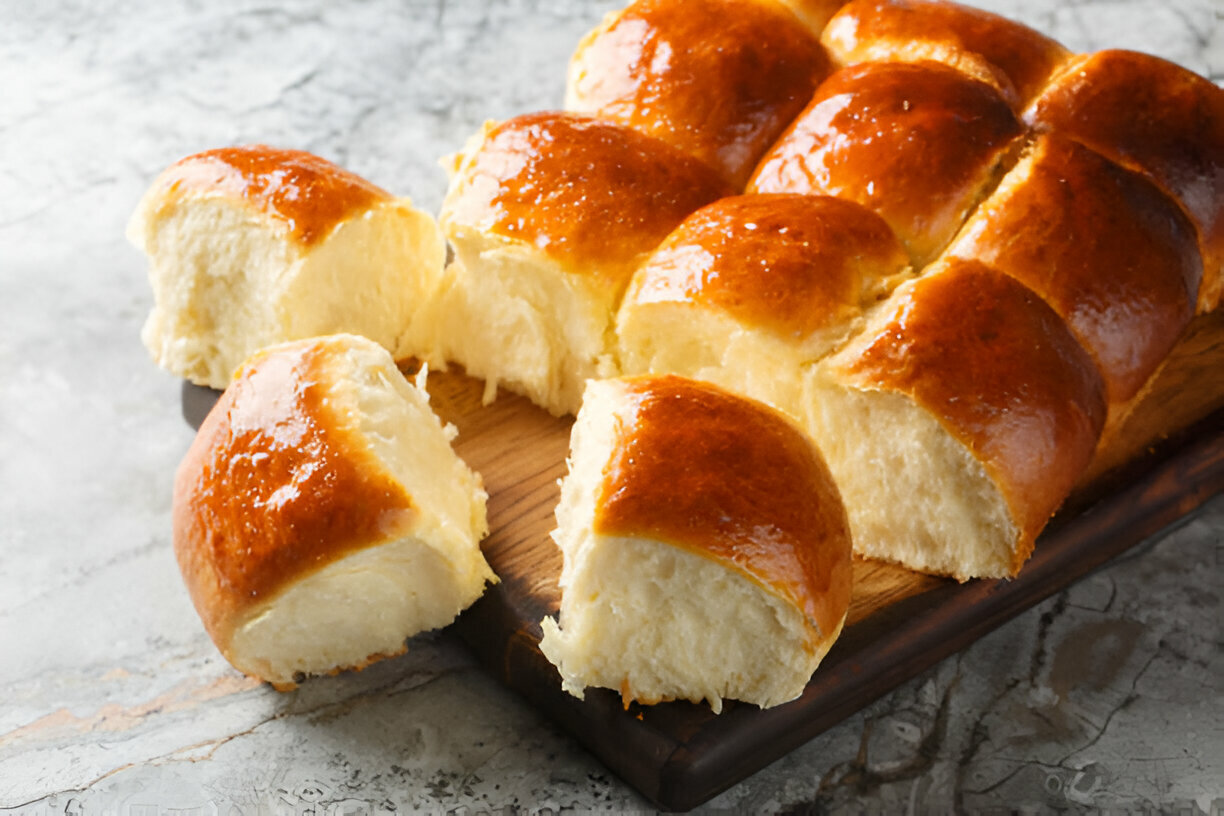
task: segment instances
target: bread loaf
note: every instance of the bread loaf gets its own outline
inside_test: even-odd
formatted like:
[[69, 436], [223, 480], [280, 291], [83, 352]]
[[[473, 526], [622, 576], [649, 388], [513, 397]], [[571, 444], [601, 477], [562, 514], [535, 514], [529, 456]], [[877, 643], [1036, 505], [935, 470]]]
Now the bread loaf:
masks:
[[154, 304], [141, 336], [157, 364], [198, 384], [223, 389], [240, 363], [261, 348], [279, 342], [338, 332], [361, 333], [394, 353], [426, 293], [433, 289], [441, 272], [446, 247], [432, 218], [361, 178], [309, 153], [259, 145], [218, 149], [190, 156], [163, 171], [142, 199], [127, 228], [130, 240], [149, 255]]
[[429, 408], [427, 394], [405, 381], [388, 352], [364, 337], [339, 335], [289, 343], [264, 350], [243, 365], [203, 425], [177, 472], [173, 504], [174, 548], [183, 577], [205, 627], [223, 655], [239, 670], [286, 690], [303, 676], [353, 668], [404, 651], [407, 636], [445, 625], [481, 595], [487, 582], [496, 580], [477, 544], [486, 533], [485, 496], [479, 480], [452, 452], [447, 433]]
[[636, 265], [690, 212], [731, 192], [713, 169], [669, 146], [623, 126], [568, 113], [542, 113], [520, 117], [489, 127], [453, 161], [453, 177], [439, 219], [455, 255], [407, 347], [436, 366], [457, 361], [472, 375], [486, 379], [488, 399], [499, 382], [559, 415], [577, 411], [585, 379], [616, 374], [614, 314]]
[[797, 697], [842, 627], [850, 599], [851, 549], [845, 511], [821, 456], [804, 435], [780, 413], [712, 386], [672, 376], [590, 382], [573, 431], [569, 474], [564, 480], [554, 536], [564, 558], [560, 619], [545, 618], [542, 651], [558, 668], [565, 689], [578, 696], [589, 686], [618, 689], [626, 705], [676, 699], [708, 702], [716, 713], [727, 698], [769, 707]]

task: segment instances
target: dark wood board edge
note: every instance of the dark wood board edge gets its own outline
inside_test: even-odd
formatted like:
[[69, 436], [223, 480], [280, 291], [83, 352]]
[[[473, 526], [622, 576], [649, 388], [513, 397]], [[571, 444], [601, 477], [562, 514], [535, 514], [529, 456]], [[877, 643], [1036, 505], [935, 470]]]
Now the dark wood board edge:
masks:
[[498, 586], [460, 617], [454, 626], [494, 675], [570, 733], [610, 769], [657, 806], [669, 810], [690, 810], [778, 759], [881, 696], [1186, 515], [1224, 489], [1224, 411], [1217, 411], [1126, 468], [1126, 481], [1102, 499], [1055, 519], [1040, 539], [1033, 556], [1015, 580], [947, 582], [891, 606], [846, 629], [800, 698], [773, 710], [729, 702], [720, 716], [703, 707], [681, 702], [624, 710], [618, 696], [606, 690], [589, 690], [581, 701], [562, 691], [557, 673], [538, 650], [539, 623], [511, 627], [515, 605]]

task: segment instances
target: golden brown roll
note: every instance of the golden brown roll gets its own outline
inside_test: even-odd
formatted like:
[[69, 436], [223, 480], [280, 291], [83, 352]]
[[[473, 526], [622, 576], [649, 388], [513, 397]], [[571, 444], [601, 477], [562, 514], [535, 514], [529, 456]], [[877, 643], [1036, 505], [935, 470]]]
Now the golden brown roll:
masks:
[[1025, 121], [1039, 131], [1050, 130], [1077, 140], [1119, 164], [1146, 174], [1180, 204], [1197, 227], [1204, 264], [1203, 282], [1199, 291], [1198, 312], [1210, 311], [1219, 302], [1224, 283], [1224, 89], [1173, 63], [1149, 55], [1123, 50], [1108, 50], [1081, 57], [1069, 64], [1024, 114]]
[[839, 495], [819, 452], [791, 421], [763, 404], [734, 396], [714, 386], [671, 376], [592, 381], [573, 430], [569, 473], [563, 483], [554, 536], [564, 557], [560, 622], [545, 618], [542, 651], [559, 669], [565, 689], [580, 697], [588, 686], [618, 689], [624, 701], [650, 704], [673, 699], [708, 701], [716, 713], [726, 697], [770, 707], [797, 697], [843, 627], [851, 592], [851, 547], [846, 517]]
[[924, 266], [945, 247], [974, 206], [992, 187], [1022, 128], [1006, 103], [993, 88], [934, 62], [916, 63], [870, 63], [843, 69], [821, 84], [810, 104], [760, 163], [747, 190], [757, 193], [784, 192], [828, 194], [856, 201], [879, 213], [905, 244], [916, 267]]
[[1067, 495], [1094, 452], [1104, 415], [1103, 385], [1093, 363], [1057, 314], [1022, 283], [976, 262], [951, 259], [899, 287], [863, 333], [809, 372], [806, 424], [826, 457], [847, 507], [857, 553], [925, 571], [961, 578], [1013, 576], [1030, 554], [1035, 537]]
[[994, 86], [1016, 111], [1021, 110], [1043, 87], [1053, 73], [1072, 55], [1062, 45], [1022, 24], [976, 8], [942, 0], [852, 0], [832, 18], [820, 37], [832, 60], [840, 66], [871, 62], [934, 60]]
[[799, 399], [800, 366], [820, 358], [862, 327], [864, 313], [883, 298], [910, 273], [908, 255], [886, 223], [875, 213], [851, 201], [824, 196], [765, 194], [724, 198], [687, 217], [635, 274], [618, 313], [617, 330], [624, 373], [673, 373], [714, 382], [734, 392], [759, 399], [793, 415]]
[[945, 255], [978, 260], [1024, 283], [1054, 308], [1093, 357], [1103, 377], [1109, 404], [1119, 407], [1132, 400], [1170, 352], [1193, 316], [1202, 268], [1194, 227], [1171, 199], [1145, 178], [1122, 168], [1085, 147], [1053, 135], [1039, 138], [1027, 156], [1005, 177], [996, 192], [980, 206]]
[[446, 248], [433, 218], [352, 173], [309, 153], [257, 145], [214, 150], [187, 157], [161, 174], [141, 201], [128, 226], [129, 239], [149, 255], [154, 304], [141, 336], [157, 364], [198, 384], [224, 389], [238, 365], [260, 348], [278, 342], [344, 331], [365, 335], [394, 353], [426, 292], [434, 288], [442, 270]]
[[713, 169], [673, 148], [624, 126], [569, 113], [537, 113], [489, 126], [454, 160], [453, 177], [439, 219], [454, 252], [453, 262], [405, 347], [434, 364], [461, 363], [469, 374], [486, 379], [490, 400], [499, 381], [558, 415], [577, 411], [585, 379], [616, 373], [614, 317], [619, 300], [639, 262], [690, 212], [731, 192]]
[[478, 478], [453, 454], [445, 428], [429, 409], [427, 393], [405, 381], [387, 352], [366, 338], [340, 334], [266, 348], [243, 365], [202, 426], [176, 475], [173, 512], [174, 547], [186, 586], [207, 630], [223, 655], [239, 670], [287, 689], [301, 676], [354, 668], [404, 651], [407, 636], [445, 625], [482, 594], [486, 581], [496, 581], [477, 544], [486, 532], [485, 495]]
[[611, 15], [581, 41], [570, 63], [565, 108], [622, 123], [666, 142], [712, 165], [737, 189], [742, 188], [758, 159], [806, 104], [819, 81], [828, 73], [826, 57], [815, 35], [787, 8], [770, 0], [640, 0]]

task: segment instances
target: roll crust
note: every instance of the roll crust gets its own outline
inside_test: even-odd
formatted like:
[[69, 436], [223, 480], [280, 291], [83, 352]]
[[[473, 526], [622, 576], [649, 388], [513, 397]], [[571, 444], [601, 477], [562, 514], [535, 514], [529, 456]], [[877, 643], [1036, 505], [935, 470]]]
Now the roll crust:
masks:
[[800, 430], [780, 414], [756, 402], [730, 395], [715, 386], [669, 375], [625, 379], [629, 407], [620, 413], [619, 434], [599, 488], [592, 530], [601, 535], [650, 537], [722, 562], [796, 605], [812, 623], [811, 638], [815, 644], [837, 631], [848, 607], [851, 575], [849, 527], [835, 484], [818, 452]]
[[854, 200], [880, 214], [905, 244], [916, 266], [923, 266], [947, 245], [975, 204], [990, 188], [1022, 129], [1006, 102], [994, 89], [935, 62], [913, 63], [870, 63], [843, 69], [822, 83], [809, 105], [759, 164], [748, 186], [748, 192], [820, 193]]
[[1024, 113], [1025, 122], [1038, 131], [1052, 131], [1078, 141], [1127, 168], [1146, 174], [1182, 206], [1198, 229], [1205, 269], [1198, 300], [1198, 312], [1210, 311], [1220, 302], [1224, 279], [1224, 91], [1210, 81], [1166, 60], [1132, 51], [1106, 50], [1079, 58], [1068, 65]]
[[224, 654], [237, 620], [294, 581], [369, 544], [411, 527], [418, 511], [408, 493], [388, 475], [368, 446], [354, 442], [345, 422], [335, 414], [325, 386], [328, 350], [324, 344], [301, 344], [289, 352], [266, 356], [241, 369], [201, 426], [177, 473], [174, 490], [173, 524], [175, 551], [188, 589], [207, 631]]
[[1104, 388], [1093, 362], [1055, 312], [1024, 285], [975, 261], [952, 259], [900, 288], [887, 307], [887, 318], [826, 361], [831, 376], [856, 389], [889, 391], [906, 395], [933, 415], [979, 459], [1005, 499], [1020, 535], [1012, 558], [1015, 572], [1030, 555], [1035, 537], [1068, 494], [1093, 455], [1105, 416]]
[[486, 128], [478, 144], [456, 158], [455, 174], [439, 217], [444, 230], [473, 229], [528, 243], [561, 263], [572, 273], [599, 277], [622, 288], [643, 255], [654, 249], [684, 217], [706, 203], [732, 193], [729, 187], [705, 164], [630, 128], [573, 113], [543, 112], [520, 116]]
[[994, 86], [1016, 111], [1022, 110], [1071, 54], [1062, 45], [1026, 26], [993, 13], [943, 0], [853, 0], [834, 15], [820, 37], [834, 63], [843, 66], [866, 62], [935, 60]]
[[218, 195], [240, 200], [283, 223], [294, 240], [304, 246], [316, 245], [340, 222], [378, 202], [392, 200], [390, 193], [327, 160], [304, 151], [275, 148], [259, 144], [216, 149], [186, 157], [165, 170], [154, 183], [153, 190], [167, 199], [192, 194]]
[[861, 315], [865, 307], [885, 296], [909, 270], [908, 255], [888, 226], [878, 215], [853, 202], [832, 197], [791, 194], [762, 194], [724, 198], [693, 213], [677, 228], [639, 270], [622, 308], [665, 302], [688, 303], [726, 313], [742, 325], [802, 346], [812, 335], [849, 322]]
[[1054, 308], [1098, 363], [1111, 405], [1124, 403], [1136, 395], [1178, 341], [1193, 315], [1202, 269], [1194, 227], [1175, 204], [1148, 180], [1124, 169], [1079, 144], [1054, 136], [1044, 136], [974, 215], [946, 254], [952, 257], [978, 260], [1024, 283]]
[[828, 63], [815, 35], [783, 6], [760, 0], [641, 0], [610, 16], [581, 42], [570, 64], [566, 108], [625, 124], [676, 147], [716, 168], [736, 188], [741, 190], [757, 160], [807, 102], [819, 81], [828, 73]]

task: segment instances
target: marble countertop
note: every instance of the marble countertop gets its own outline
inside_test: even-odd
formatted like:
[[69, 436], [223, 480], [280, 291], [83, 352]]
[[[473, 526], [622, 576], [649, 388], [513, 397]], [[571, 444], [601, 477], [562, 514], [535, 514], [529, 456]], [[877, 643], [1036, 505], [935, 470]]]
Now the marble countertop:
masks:
[[[356, 674], [305, 683], [296, 693], [279, 694], [232, 671], [207, 639], [182, 587], [170, 548], [170, 482], [192, 433], [180, 414], [180, 382], [151, 364], [137, 336], [151, 301], [143, 259], [123, 238], [124, 223], [146, 185], [167, 163], [205, 148], [258, 141], [313, 150], [434, 211], [445, 186], [436, 158], [454, 149], [484, 120], [560, 105], [565, 61], [576, 42], [612, 5], [581, 0], [382, 0], [269, 4], [56, 0], [4, 6], [0, 14], [0, 700], [0, 812], [153, 814], [362, 813], [433, 810], [459, 813], [646, 809], [650, 805], [542, 717], [483, 673], [463, 646], [446, 632], [417, 638], [407, 655]], [[1224, 573], [1224, 498], [1216, 497], [1195, 514], [923, 674], [705, 805], [708, 812], [918, 812], [1091, 809], [1224, 813], [1224, 675], [1221, 622]], [[1078, 50], [1125, 46], [1157, 53], [1218, 81], [1224, 80], [1224, 7], [1216, 0], [995, 0], [978, 3], [1028, 22]]]

